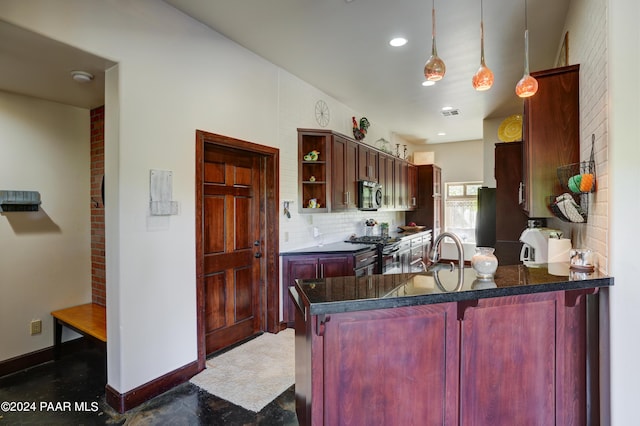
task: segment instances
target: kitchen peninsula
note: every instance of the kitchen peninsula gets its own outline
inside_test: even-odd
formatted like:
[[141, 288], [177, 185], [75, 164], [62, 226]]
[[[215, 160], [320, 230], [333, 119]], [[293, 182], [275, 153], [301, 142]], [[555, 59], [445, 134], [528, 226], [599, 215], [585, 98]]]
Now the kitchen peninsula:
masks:
[[613, 278], [594, 273], [570, 271], [567, 264], [550, 264], [539, 268], [514, 265], [499, 267], [492, 281], [477, 280], [472, 269], [449, 269], [417, 274], [399, 274], [300, 280], [289, 290], [295, 303], [296, 409], [300, 425], [374, 424], [443, 425], [587, 424], [587, 419], [597, 415], [598, 400], [598, 323], [597, 300], [599, 289], [613, 285]]

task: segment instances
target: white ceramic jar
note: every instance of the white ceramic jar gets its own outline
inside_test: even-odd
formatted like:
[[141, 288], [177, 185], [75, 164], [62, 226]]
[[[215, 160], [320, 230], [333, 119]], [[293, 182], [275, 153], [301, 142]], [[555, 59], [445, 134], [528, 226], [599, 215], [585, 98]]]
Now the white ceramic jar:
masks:
[[471, 259], [471, 264], [476, 273], [477, 277], [482, 279], [491, 278], [494, 276], [498, 266], [498, 261], [494, 254], [494, 248], [488, 247], [477, 247], [474, 254]]

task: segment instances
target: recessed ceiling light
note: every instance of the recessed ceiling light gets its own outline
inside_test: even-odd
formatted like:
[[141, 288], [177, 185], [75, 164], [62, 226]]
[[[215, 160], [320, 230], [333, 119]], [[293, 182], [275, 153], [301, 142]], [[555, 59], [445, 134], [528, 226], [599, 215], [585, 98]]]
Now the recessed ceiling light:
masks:
[[432, 86], [436, 84], [436, 83], [437, 82], [433, 81], [426, 80], [422, 82], [422, 86], [429, 87], [427, 86]]
[[437, 135], [440, 136], [446, 136], [446, 133], [444, 132], [438, 132]]
[[453, 110], [453, 107], [449, 106], [445, 106], [444, 108], [443, 106], [441, 110], [444, 111], [448, 111]]
[[407, 39], [406, 39], [402, 37], [396, 37], [389, 41], [389, 44], [394, 47], [399, 47], [403, 46], [407, 43]]
[[75, 70], [70, 72], [73, 80], [80, 83], [87, 83], [93, 80], [94, 76], [91, 73], [84, 71]]

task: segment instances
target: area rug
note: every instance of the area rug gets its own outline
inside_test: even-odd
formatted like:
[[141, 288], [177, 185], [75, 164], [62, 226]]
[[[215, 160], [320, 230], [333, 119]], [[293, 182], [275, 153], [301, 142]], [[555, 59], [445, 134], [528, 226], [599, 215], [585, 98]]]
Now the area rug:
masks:
[[209, 359], [206, 363], [206, 369], [192, 378], [191, 382], [210, 393], [254, 412], [258, 412], [292, 385], [295, 379], [294, 329], [286, 329], [276, 334], [266, 333], [214, 358]]

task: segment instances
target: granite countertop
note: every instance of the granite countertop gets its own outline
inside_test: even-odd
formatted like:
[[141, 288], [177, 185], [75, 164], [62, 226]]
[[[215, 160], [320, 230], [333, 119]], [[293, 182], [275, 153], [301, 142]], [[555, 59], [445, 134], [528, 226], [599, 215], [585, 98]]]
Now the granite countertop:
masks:
[[[303, 248], [295, 249], [279, 253], [281, 256], [300, 255], [336, 253], [355, 254], [375, 248], [376, 248], [376, 244], [358, 243], [340, 241], [338, 242], [328, 243], [321, 246], [317, 245]], [[427, 235], [431, 233], [431, 230], [423, 230], [425, 231], [413, 232], [390, 232], [390, 238], [396, 239], [400, 239], [408, 237], [415, 237], [421, 235]]]
[[335, 242], [322, 245], [323, 246], [315, 246], [297, 249], [285, 252], [280, 252], [281, 256], [297, 255], [320, 254], [334, 253], [355, 254], [376, 248], [376, 244], [357, 244], [346, 242]]
[[499, 266], [493, 280], [477, 280], [473, 268], [463, 268], [462, 273], [462, 286], [458, 288], [458, 269], [414, 274], [398, 274], [301, 280], [296, 280], [296, 286], [290, 289], [296, 303], [309, 307], [311, 315], [325, 314], [420, 305], [470, 300], [554, 291], [577, 290], [613, 286], [613, 279], [598, 272], [585, 272], [569, 270], [569, 263], [554, 263], [533, 267], [519, 265]]

